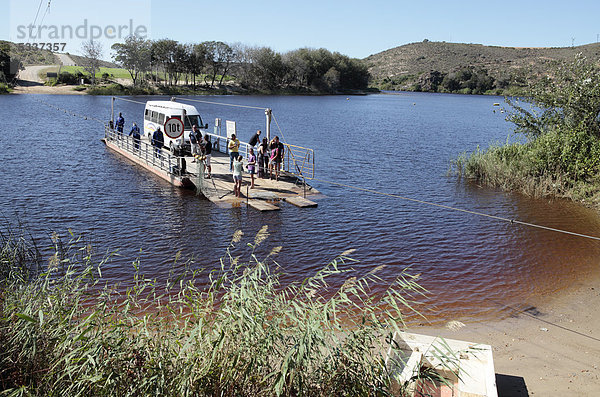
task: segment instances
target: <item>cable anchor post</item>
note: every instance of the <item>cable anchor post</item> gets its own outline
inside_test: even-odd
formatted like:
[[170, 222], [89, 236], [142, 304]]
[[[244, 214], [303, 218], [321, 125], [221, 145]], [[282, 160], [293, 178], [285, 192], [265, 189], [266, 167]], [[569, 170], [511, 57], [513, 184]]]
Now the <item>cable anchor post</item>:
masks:
[[265, 108], [266, 122], [266, 133], [267, 141], [269, 142], [271, 141], [270, 132], [270, 128], [272, 116], [272, 109], [268, 108], [266, 110]]

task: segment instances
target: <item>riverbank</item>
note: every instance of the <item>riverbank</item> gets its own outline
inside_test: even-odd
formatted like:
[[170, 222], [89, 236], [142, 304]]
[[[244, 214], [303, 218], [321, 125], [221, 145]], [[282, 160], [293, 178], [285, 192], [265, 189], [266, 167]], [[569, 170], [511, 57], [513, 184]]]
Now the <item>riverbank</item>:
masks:
[[[362, 95], [381, 92], [375, 88], [369, 88], [362, 90], [347, 89], [333, 92], [308, 88], [295, 88], [264, 90], [246, 88], [232, 80], [226, 80], [219, 87], [211, 87], [201, 84], [194, 86], [190, 84], [167, 85], [155, 84], [140, 86], [133, 86], [131, 78], [112, 78], [108, 81], [104, 80], [97, 86], [64, 84], [47, 85], [42, 75], [49, 70], [53, 70], [53, 65], [36, 65], [27, 67], [19, 73], [19, 78], [15, 86], [4, 93], [25, 94], [79, 95], [87, 94], [92, 95], [192, 95], [312, 95], [316, 96], [325, 95]], [[0, 88], [0, 94], [4, 92]]]
[[380, 92], [377, 90], [357, 90], [334, 93], [316, 92], [289, 90], [290, 91], [281, 90], [274, 92], [263, 92], [244, 90], [235, 87], [225, 86], [223, 88], [207, 89], [200, 88], [196, 89], [183, 86], [173, 87], [139, 88], [135, 88], [118, 84], [113, 84], [108, 86], [94, 87], [62, 85], [49, 86], [37, 84], [35, 85], [19, 85], [13, 88], [10, 93], [15, 94], [40, 94], [63, 95], [146, 95], [234, 95], [313, 95], [317, 96], [322, 95], [365, 95]]
[[87, 94], [83, 91], [74, 90], [75, 86], [55, 86], [33, 85], [28, 86], [16, 86], [11, 90], [10, 94], [36, 94], [59, 95], [83, 95]]
[[597, 308], [600, 304], [600, 274], [596, 274], [551, 297], [523, 312], [517, 313], [512, 317], [502, 320], [467, 324], [454, 332], [448, 328], [430, 327], [419, 327], [409, 330], [414, 332], [487, 344], [493, 346], [494, 362], [499, 396], [596, 396], [600, 390], [600, 319], [597, 314]]

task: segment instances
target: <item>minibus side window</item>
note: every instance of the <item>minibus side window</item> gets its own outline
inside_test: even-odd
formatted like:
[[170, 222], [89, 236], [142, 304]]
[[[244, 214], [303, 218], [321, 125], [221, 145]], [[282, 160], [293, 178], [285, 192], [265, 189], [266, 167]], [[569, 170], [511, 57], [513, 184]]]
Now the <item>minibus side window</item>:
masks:
[[192, 125], [196, 125], [197, 127], [202, 128], [203, 126], [202, 121], [199, 115], [189, 115], [185, 117], [184, 124], [184, 129], [189, 130], [187, 129], [191, 130]]

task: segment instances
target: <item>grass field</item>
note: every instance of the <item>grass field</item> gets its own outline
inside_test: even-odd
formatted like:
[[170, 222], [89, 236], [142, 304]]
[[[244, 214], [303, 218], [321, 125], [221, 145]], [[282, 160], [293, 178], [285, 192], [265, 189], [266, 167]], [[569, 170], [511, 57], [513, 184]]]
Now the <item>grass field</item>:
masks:
[[[118, 68], [111, 68], [101, 67], [96, 74], [96, 78], [101, 78], [104, 73], [107, 73], [113, 78], [131, 79], [131, 75], [129, 73], [126, 69]], [[80, 72], [84, 74], [88, 74], [82, 66], [61, 66], [60, 68], [60, 72], [67, 72], [73, 74]], [[47, 72], [59, 72], [59, 66], [54, 66], [42, 70], [39, 75], [41, 79], [45, 79]]]

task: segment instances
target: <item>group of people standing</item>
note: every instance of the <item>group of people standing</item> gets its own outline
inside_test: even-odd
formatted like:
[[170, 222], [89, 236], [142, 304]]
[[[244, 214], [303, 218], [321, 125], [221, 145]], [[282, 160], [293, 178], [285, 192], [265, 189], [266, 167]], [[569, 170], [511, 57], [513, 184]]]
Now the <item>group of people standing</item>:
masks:
[[[284, 145], [279, 140], [277, 136], [269, 142], [267, 138], [260, 139], [261, 132], [259, 129], [248, 142], [250, 147], [248, 151], [247, 160], [247, 170], [251, 178], [251, 188], [255, 188], [255, 174], [260, 178], [268, 178], [273, 179], [273, 175], [278, 180], [284, 156]], [[243, 170], [243, 157], [239, 155], [240, 142], [234, 133], [229, 140], [228, 146], [230, 157], [230, 170], [233, 174], [234, 186], [234, 193], [236, 197], [241, 197], [241, 189]]]
[[[154, 132], [151, 138], [151, 143], [154, 148], [155, 152], [155, 156], [160, 157], [160, 150], [164, 145], [164, 138], [163, 133], [159, 127]], [[140, 150], [141, 132], [139, 126], [133, 121], [132, 127], [129, 133], [129, 136], [132, 137], [134, 150]], [[123, 134], [124, 130], [125, 120], [121, 112], [120, 112], [114, 123], [115, 129], [117, 133], [117, 137], [120, 139], [123, 139]], [[111, 124], [112, 127], [112, 121]]]
[[[269, 143], [267, 138], [260, 139], [262, 131], [258, 130], [249, 141], [249, 147], [247, 158], [247, 171], [251, 178], [251, 188], [255, 188], [255, 174], [259, 178], [264, 179], [268, 178], [278, 180], [284, 156], [284, 146], [276, 135]], [[193, 125], [189, 136], [191, 147], [191, 153], [194, 158], [192, 162], [203, 161], [206, 167], [206, 173], [205, 178], [211, 178], [211, 166], [212, 144], [208, 133], [203, 136], [197, 125]], [[244, 170], [244, 158], [238, 153], [241, 143], [234, 133], [229, 140], [228, 145], [230, 160], [230, 170], [233, 174], [234, 188], [235, 197], [241, 197], [241, 188]], [[151, 138], [151, 143], [155, 150], [155, 155], [160, 156], [160, 151], [164, 145], [164, 136], [159, 126], [154, 132]], [[135, 149], [139, 149], [141, 135], [139, 127], [134, 123], [129, 134], [133, 139]], [[125, 121], [121, 112], [115, 123], [117, 134], [122, 137]]]
[[258, 148], [258, 178], [267, 178], [267, 174], [270, 179], [273, 179], [273, 175], [277, 181], [278, 180], [284, 156], [284, 145], [279, 140], [278, 136], [275, 136], [270, 142], [264, 137]]

